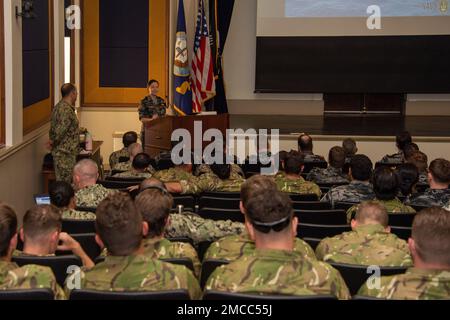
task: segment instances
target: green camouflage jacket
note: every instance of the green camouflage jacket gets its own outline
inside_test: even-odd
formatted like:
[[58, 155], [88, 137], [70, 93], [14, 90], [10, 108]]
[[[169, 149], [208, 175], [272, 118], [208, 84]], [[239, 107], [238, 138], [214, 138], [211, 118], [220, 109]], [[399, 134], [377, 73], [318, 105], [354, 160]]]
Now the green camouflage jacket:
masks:
[[[395, 199], [387, 201], [376, 200], [376, 198], [374, 201], [384, 206], [386, 209], [388, 213], [414, 213], [416, 212], [413, 208], [402, 203], [399, 199], [395, 198]], [[347, 211], [347, 220], [349, 224], [351, 221], [355, 216], [358, 209], [358, 205], [356, 205], [352, 207]]]
[[133, 169], [132, 166], [132, 161], [130, 160], [126, 162], [117, 163], [113, 168], [112, 166], [112, 170], [126, 172], [124, 171], [129, 171]]
[[[200, 175], [208, 173], [209, 174], [213, 174], [212, 170], [211, 170], [209, 165], [205, 164], [201, 164], [203, 165], [198, 166], [196, 170], [195, 171], [195, 176], [200, 176]], [[245, 177], [245, 175], [242, 169], [239, 165], [235, 164], [231, 164], [231, 176], [235, 176], [238, 175], [242, 177]]]
[[62, 219], [65, 220], [96, 220], [96, 215], [93, 213], [89, 212], [85, 212], [79, 211], [72, 209], [67, 209], [63, 211], [62, 212]]
[[185, 180], [189, 180], [193, 178], [192, 174], [178, 167], [174, 167], [166, 170], [157, 171], [154, 175], [153, 177], [163, 182], [164, 183], [172, 182], [176, 182]]
[[76, 203], [77, 207], [96, 208], [106, 197], [112, 193], [117, 192], [116, 190], [107, 189], [101, 185], [97, 184], [82, 189], [77, 191], [75, 195], [76, 199]]
[[278, 176], [274, 179], [280, 191], [288, 193], [301, 194], [316, 194], [319, 200], [322, 194], [319, 186], [312, 182], [305, 181], [303, 178], [294, 180], [284, 177]]
[[130, 156], [127, 148], [124, 147], [124, 148], [111, 154], [109, 160], [111, 170], [112, 169], [119, 163], [120, 158], [129, 158]]
[[115, 174], [114, 177], [118, 178], [122, 178], [124, 179], [129, 178], [136, 179], [134, 178], [139, 178], [148, 179], [152, 177], [154, 172], [155, 172], [153, 168], [149, 168], [144, 172], [138, 172], [135, 170], [134, 169], [127, 171]]
[[53, 109], [51, 117], [50, 139], [53, 143], [52, 147], [53, 153], [75, 154], [77, 155], [80, 151], [80, 135], [79, 122], [75, 112], [75, 108], [69, 104], [62, 100]]
[[245, 181], [240, 175], [234, 175], [232, 174], [228, 180], [222, 180], [218, 178], [215, 174], [210, 173], [206, 173], [198, 177], [194, 177], [189, 180], [184, 180], [180, 181], [182, 188], [182, 194], [199, 194], [203, 192], [240, 192], [241, 186]]
[[316, 254], [317, 258], [323, 261], [367, 266], [376, 265], [387, 267], [408, 266], [412, 266], [413, 264], [407, 243], [393, 234], [387, 233], [382, 225], [377, 224], [375, 225], [368, 225], [360, 226], [353, 231], [344, 233], [340, 235], [330, 238], [326, 238], [322, 240], [316, 250]]

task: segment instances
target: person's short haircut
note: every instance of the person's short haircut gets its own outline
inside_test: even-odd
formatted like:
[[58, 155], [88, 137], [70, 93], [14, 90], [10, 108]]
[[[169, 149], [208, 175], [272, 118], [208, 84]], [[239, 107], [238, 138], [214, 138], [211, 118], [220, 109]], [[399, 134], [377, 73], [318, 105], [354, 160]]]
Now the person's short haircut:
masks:
[[299, 151], [303, 152], [308, 151], [313, 151], [313, 140], [309, 135], [305, 134], [302, 134], [298, 139], [298, 143]]
[[152, 79], [148, 81], [147, 87], [149, 87], [153, 84], [155, 83], [159, 85], [159, 81], [155, 80], [156, 79]]
[[139, 249], [143, 238], [142, 217], [138, 211], [133, 201], [129, 195], [124, 193], [116, 193], [109, 196], [100, 203], [96, 211], [96, 229], [99, 236], [112, 256], [129, 256]]
[[439, 264], [450, 267], [450, 212], [440, 208], [435, 207], [423, 210], [419, 213], [415, 217], [412, 229], [412, 238], [415, 242], [418, 256], [426, 263], [433, 264]]
[[397, 135], [396, 140], [397, 148], [403, 151], [404, 149], [407, 145], [412, 143], [412, 137], [410, 133], [406, 131], [403, 132]]
[[404, 151], [403, 149], [405, 159], [407, 159], [414, 153], [420, 151], [419, 146], [415, 143], [410, 143], [405, 146]]
[[149, 167], [151, 163], [151, 158], [148, 154], [144, 153], [140, 153], [134, 157], [132, 164], [132, 167], [137, 170], [143, 170]]
[[387, 228], [389, 221], [388, 214], [386, 208], [381, 204], [375, 201], [366, 201], [358, 205], [358, 209], [356, 213], [355, 220], [359, 223], [363, 225], [368, 224], [378, 223]]
[[395, 199], [397, 195], [399, 188], [399, 179], [397, 175], [391, 167], [383, 166], [376, 169], [374, 173], [373, 183], [374, 189], [375, 194], [377, 199], [383, 201], [387, 201]]
[[413, 191], [413, 187], [418, 183], [419, 179], [419, 172], [417, 168], [414, 164], [408, 163], [399, 165], [396, 169], [396, 173], [399, 179], [399, 186], [401, 193], [405, 196], [411, 195]]
[[351, 138], [348, 138], [344, 140], [343, 143], [342, 148], [343, 146], [346, 156], [347, 158], [356, 154], [357, 145], [355, 140]]
[[159, 180], [155, 178], [148, 178], [150, 179], [145, 179], [141, 184], [139, 189], [141, 193], [142, 192], [147, 189], [151, 189], [154, 188], [164, 190], [168, 191], [167, 190], [165, 184]]
[[143, 148], [141, 144], [137, 143], [132, 143], [128, 148], [129, 155], [132, 157], [137, 155], [143, 152]]
[[149, 232], [147, 237], [150, 238], [158, 237], [164, 235], [166, 224], [169, 217], [170, 211], [173, 206], [173, 197], [167, 192], [154, 188], [156, 189], [149, 189], [142, 192], [136, 198], [135, 202], [137, 209], [142, 216], [144, 221], [148, 223], [149, 227]]
[[8, 253], [10, 243], [12, 239], [17, 233], [17, 225], [18, 227], [17, 217], [13, 209], [9, 206], [5, 204], [0, 202], [0, 257], [5, 257]]
[[49, 192], [51, 204], [59, 208], [65, 208], [69, 206], [71, 199], [75, 197], [74, 189], [72, 187], [69, 183], [60, 181], [58, 181], [50, 184]]
[[336, 147], [331, 148], [329, 152], [329, 163], [332, 167], [340, 169], [344, 167], [346, 156], [345, 152], [343, 148], [338, 146], [334, 146]]
[[367, 156], [363, 155], [355, 155], [351, 160], [350, 165], [352, 176], [355, 180], [362, 181], [367, 181], [371, 179], [373, 170], [373, 164], [372, 162]]
[[298, 175], [302, 173], [302, 168], [304, 165], [304, 157], [301, 153], [297, 152], [293, 151], [295, 152], [290, 152], [287, 157], [284, 164], [285, 166], [285, 172], [288, 174], [294, 174]]
[[127, 148], [134, 143], [136, 143], [138, 139], [138, 135], [137, 133], [133, 131], [130, 131], [124, 134], [122, 139], [124, 147]]
[[428, 168], [428, 158], [426, 154], [422, 152], [418, 151], [415, 152], [411, 154], [406, 159], [407, 162], [413, 164], [418, 168], [420, 174], [421, 173], [426, 173]]
[[76, 164], [73, 171], [83, 179], [97, 179], [99, 170], [96, 162], [90, 159], [84, 159], [82, 160], [81, 160]]
[[23, 230], [25, 238], [25, 241], [29, 240], [38, 241], [42, 238], [46, 237], [55, 231], [60, 232], [62, 228], [62, 217], [61, 213], [58, 208], [52, 205], [36, 205], [27, 211], [23, 219]]
[[292, 221], [293, 215], [292, 202], [288, 194], [286, 194], [277, 190], [267, 189], [253, 195], [255, 196], [249, 198], [246, 204], [246, 217], [255, 229], [261, 233], [267, 234], [272, 231], [277, 232], [281, 232], [287, 229], [290, 225]]
[[437, 159], [433, 161], [432, 161], [429, 168], [431, 174], [436, 182], [444, 184], [450, 184], [450, 163], [448, 160], [444, 159]]
[[63, 85], [62, 84], [61, 90], [61, 94], [63, 98], [67, 97], [69, 95], [74, 91], [76, 91], [76, 87], [72, 84], [71, 83], [67, 83]]
[[259, 175], [255, 175], [248, 179], [242, 184], [241, 189], [241, 200], [245, 209], [247, 205], [247, 202], [257, 194], [263, 191], [268, 190], [273, 190], [273, 191], [277, 190], [277, 185], [273, 178], [267, 176]]
[[216, 175], [222, 180], [226, 180], [230, 178], [231, 172], [231, 165], [227, 164], [221, 164], [213, 163], [215, 164], [211, 164], [210, 167], [211, 171]]

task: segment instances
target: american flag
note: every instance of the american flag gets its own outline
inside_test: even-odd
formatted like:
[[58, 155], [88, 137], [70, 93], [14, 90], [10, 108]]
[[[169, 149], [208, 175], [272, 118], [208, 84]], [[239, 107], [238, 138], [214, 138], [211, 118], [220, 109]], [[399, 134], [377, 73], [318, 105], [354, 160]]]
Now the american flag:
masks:
[[201, 113], [204, 102], [212, 98], [216, 95], [216, 90], [214, 70], [207, 21], [205, 13], [203, 0], [199, 0], [199, 9], [197, 19], [197, 23], [194, 47], [194, 56], [192, 62], [192, 71], [191, 75], [193, 98], [193, 113]]

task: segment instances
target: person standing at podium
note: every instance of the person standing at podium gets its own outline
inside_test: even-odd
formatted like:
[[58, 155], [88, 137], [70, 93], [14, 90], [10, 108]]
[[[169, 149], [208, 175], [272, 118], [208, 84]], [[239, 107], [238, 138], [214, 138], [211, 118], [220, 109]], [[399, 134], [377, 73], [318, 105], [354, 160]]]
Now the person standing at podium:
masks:
[[[155, 120], [166, 115], [166, 110], [167, 106], [165, 100], [158, 96], [159, 90], [159, 82], [156, 80], [150, 80], [147, 87], [148, 89], [149, 95], [144, 98], [140, 103], [139, 108], [139, 120], [148, 119]], [[145, 147], [145, 137], [144, 124], [141, 131], [141, 138], [143, 147]]]

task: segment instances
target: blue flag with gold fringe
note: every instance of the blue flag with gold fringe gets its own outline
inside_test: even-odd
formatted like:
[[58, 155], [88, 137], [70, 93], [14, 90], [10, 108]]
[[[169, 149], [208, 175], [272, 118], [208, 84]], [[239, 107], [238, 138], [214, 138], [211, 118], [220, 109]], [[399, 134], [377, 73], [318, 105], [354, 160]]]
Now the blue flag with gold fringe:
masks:
[[174, 110], [180, 115], [190, 115], [193, 113], [192, 106], [192, 94], [190, 82], [190, 73], [188, 53], [187, 42], [186, 23], [184, 5], [184, 0], [179, 0], [178, 17], [175, 50], [174, 75]]

